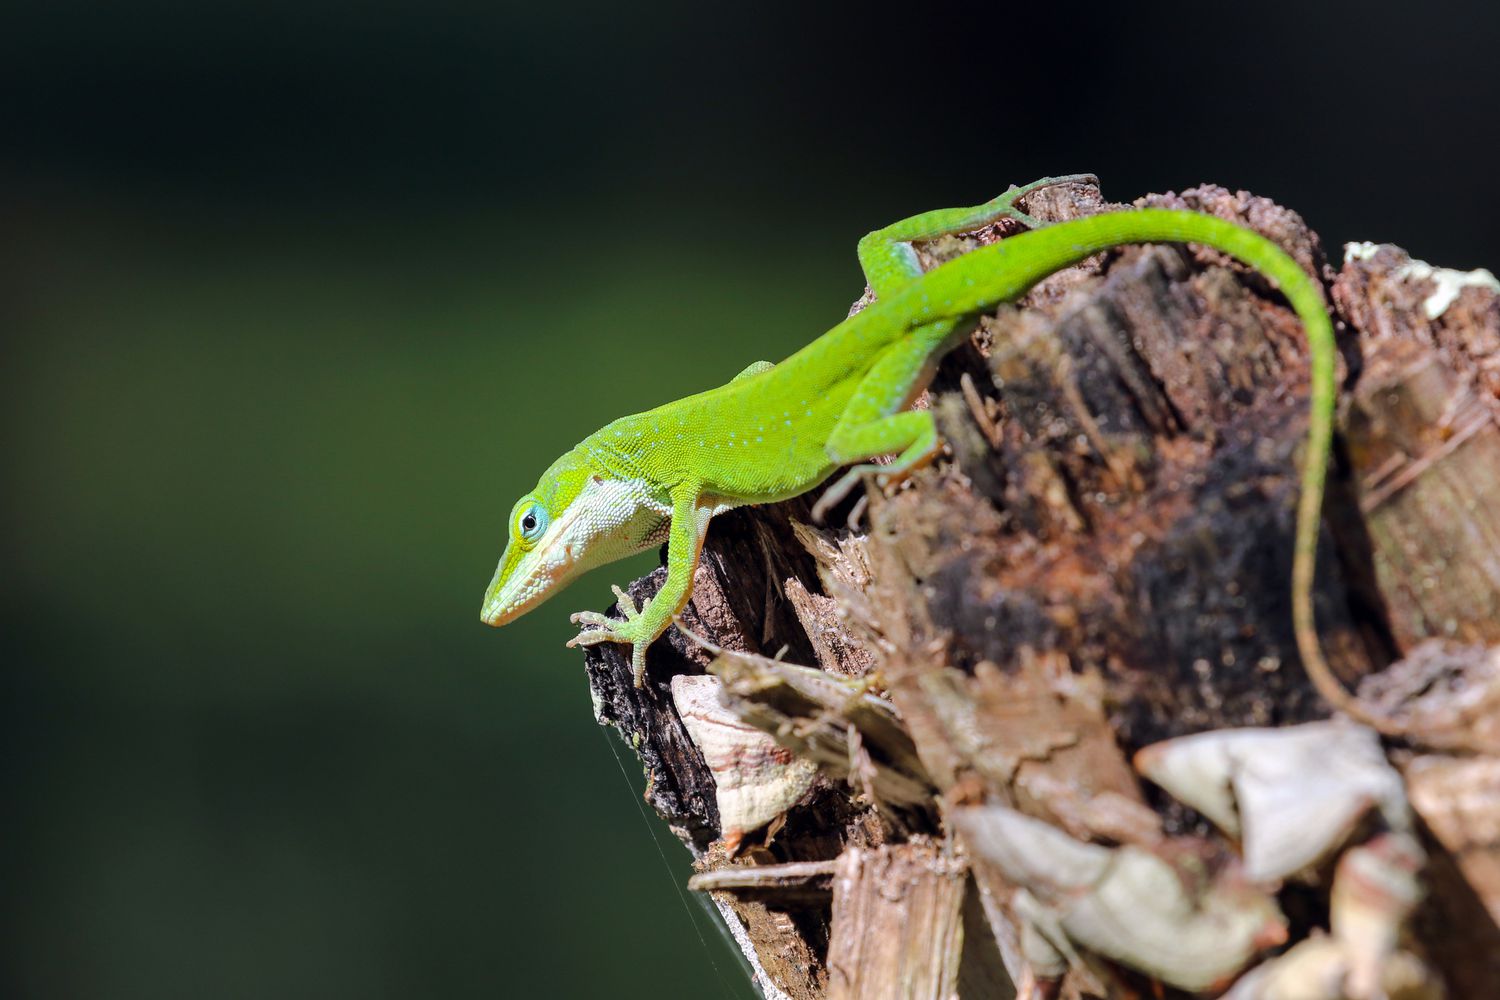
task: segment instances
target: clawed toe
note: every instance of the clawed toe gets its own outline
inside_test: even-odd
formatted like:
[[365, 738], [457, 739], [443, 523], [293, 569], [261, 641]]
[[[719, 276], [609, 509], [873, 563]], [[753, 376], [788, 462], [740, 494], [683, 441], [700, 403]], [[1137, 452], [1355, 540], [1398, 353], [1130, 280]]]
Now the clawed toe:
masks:
[[579, 648], [592, 646], [608, 642], [628, 641], [605, 629], [597, 629], [581, 633], [566, 642], [566, 648]]
[[611, 588], [620, 609], [625, 615], [627, 620], [633, 619], [640, 614], [633, 598], [626, 592], [616, 585], [612, 585]]
[[848, 516], [846, 523], [848, 530], [852, 533], [859, 533], [860, 525], [869, 505], [869, 497], [867, 493], [858, 499], [853, 506]]
[[861, 480], [863, 470], [855, 469], [847, 472], [829, 487], [825, 491], [813, 507], [810, 516], [815, 524], [823, 524], [828, 513], [844, 499]]

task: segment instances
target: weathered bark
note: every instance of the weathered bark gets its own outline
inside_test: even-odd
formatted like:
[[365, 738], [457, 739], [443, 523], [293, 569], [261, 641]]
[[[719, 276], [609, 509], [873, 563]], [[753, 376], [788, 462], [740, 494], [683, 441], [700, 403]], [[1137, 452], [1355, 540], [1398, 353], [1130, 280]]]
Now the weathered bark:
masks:
[[[600, 721], [618, 726], [647, 767], [650, 801], [699, 859], [696, 882], [738, 926], [767, 993], [792, 997], [1113, 996], [1197, 993], [1251, 996], [1500, 996], [1500, 287], [1483, 274], [1436, 271], [1395, 248], [1352, 245], [1336, 273], [1299, 217], [1262, 199], [1206, 187], [1138, 203], [1207, 211], [1257, 228], [1322, 279], [1341, 329], [1344, 381], [1340, 444], [1325, 510], [1315, 598], [1329, 663], [1347, 685], [1418, 735], [1409, 747], [1353, 727], [1305, 725], [1327, 717], [1294, 652], [1289, 593], [1297, 462], [1306, 426], [1307, 355], [1297, 318], [1261, 277], [1211, 251], [1179, 247], [1127, 247], [1058, 274], [980, 323], [971, 344], [944, 359], [928, 399], [953, 455], [892, 495], [871, 495], [860, 528], [810, 526], [806, 499], [716, 518], [683, 623], [651, 649], [646, 687], [632, 689], [628, 661], [610, 644], [585, 651]], [[1099, 210], [1097, 191], [1077, 186], [1037, 193], [1029, 211], [1051, 221]], [[929, 266], [1010, 233], [1009, 224], [919, 248]], [[638, 600], [659, 587], [661, 570], [631, 586]]]

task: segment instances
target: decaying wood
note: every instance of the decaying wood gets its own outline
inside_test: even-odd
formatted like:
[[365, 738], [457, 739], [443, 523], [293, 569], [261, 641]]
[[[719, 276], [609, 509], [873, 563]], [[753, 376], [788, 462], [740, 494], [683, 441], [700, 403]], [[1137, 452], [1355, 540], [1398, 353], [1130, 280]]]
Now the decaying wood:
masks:
[[[645, 688], [631, 688], [629, 662], [610, 644], [585, 650], [599, 721], [617, 726], [647, 768], [648, 798], [698, 859], [694, 881], [732, 920], [770, 994], [792, 997], [1095, 997], [1222, 995], [1246, 998], [1500, 996], [1500, 286], [1486, 273], [1435, 269], [1394, 248], [1352, 243], [1336, 271], [1297, 214], [1247, 194], [1206, 187], [1137, 203], [1192, 208], [1251, 225], [1321, 277], [1342, 332], [1343, 410], [1319, 553], [1316, 612], [1329, 662], [1347, 686], [1422, 737], [1410, 747], [1355, 727], [1319, 724], [1329, 714], [1302, 672], [1291, 633], [1289, 586], [1298, 459], [1306, 426], [1307, 355], [1297, 318], [1261, 277], [1212, 251], [1178, 247], [1126, 247], [1058, 274], [980, 323], [970, 344], [944, 359], [927, 397], [952, 456], [895, 492], [862, 500], [860, 528], [810, 525], [807, 498], [716, 518], [682, 624], [651, 648]], [[1049, 221], [1107, 208], [1092, 186], [1039, 191], [1027, 207]], [[918, 248], [927, 267], [1016, 231], [1005, 224]], [[629, 588], [638, 601], [660, 586], [661, 570]]]
[[833, 930], [827, 962], [831, 975], [829, 996], [837, 998], [922, 998], [926, 1000], [945, 1000], [956, 992], [962, 948], [961, 914], [966, 882], [966, 866], [940, 848], [920, 841], [869, 849], [847, 849], [837, 863], [832, 904]]
[[689, 879], [688, 887], [694, 891], [730, 893], [739, 898], [769, 900], [785, 907], [801, 903], [805, 905], [829, 905], [833, 896], [833, 879], [839, 863], [831, 862], [805, 862], [747, 867], [733, 866], [697, 873]]

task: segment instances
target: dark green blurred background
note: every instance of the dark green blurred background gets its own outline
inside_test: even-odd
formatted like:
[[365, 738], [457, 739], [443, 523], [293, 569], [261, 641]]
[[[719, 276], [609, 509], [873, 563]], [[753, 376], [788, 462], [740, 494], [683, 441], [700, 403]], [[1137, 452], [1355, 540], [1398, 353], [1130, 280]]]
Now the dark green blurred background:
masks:
[[[979, 11], [673, 5], [265, 2], [251, 4], [59, 2], [11, 13], [0, 30], [5, 628], [2, 996], [49, 998], [676, 996], [723, 995], [708, 956], [735, 975], [719, 944], [700, 945], [634, 804], [639, 768], [623, 778], [592, 719], [579, 657], [562, 649], [568, 611], [608, 604], [607, 586], [646, 569], [654, 556], [596, 575], [520, 623], [494, 633], [476, 619], [512, 501], [557, 453], [610, 417], [725, 380], [753, 359], [779, 358], [839, 318], [862, 287], [852, 250], [859, 233], [920, 209], [977, 201], [1043, 173], [1096, 170], [1117, 199], [1210, 180], [1272, 196], [1302, 211], [1334, 247], [1345, 239], [1394, 240], [1446, 266], [1496, 266], [1497, 13], [1477, 4], [991, 4]], [[687, 853], [665, 844], [679, 881]]]

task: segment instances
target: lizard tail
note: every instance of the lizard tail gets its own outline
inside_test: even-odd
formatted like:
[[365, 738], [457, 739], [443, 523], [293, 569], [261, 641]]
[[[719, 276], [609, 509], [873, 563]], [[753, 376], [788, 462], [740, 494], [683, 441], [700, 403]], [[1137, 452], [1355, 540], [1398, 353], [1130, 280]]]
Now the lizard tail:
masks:
[[1336, 344], [1320, 286], [1290, 256], [1265, 237], [1241, 226], [1199, 213], [1161, 209], [1143, 209], [1103, 214], [1055, 224], [1010, 238], [961, 257], [940, 269], [953, 272], [941, 291], [953, 293], [943, 304], [978, 311], [1018, 297], [1042, 278], [1101, 251], [1123, 245], [1157, 242], [1194, 243], [1209, 246], [1237, 259], [1270, 279], [1288, 300], [1304, 325], [1310, 351], [1310, 416], [1301, 472], [1299, 501], [1296, 515], [1292, 589], [1293, 627], [1299, 654], [1313, 686], [1330, 705], [1385, 735], [1402, 736], [1407, 732], [1397, 721], [1371, 712], [1336, 679], [1323, 655], [1316, 631], [1312, 594], [1327, 467], [1331, 452], [1336, 392]]

